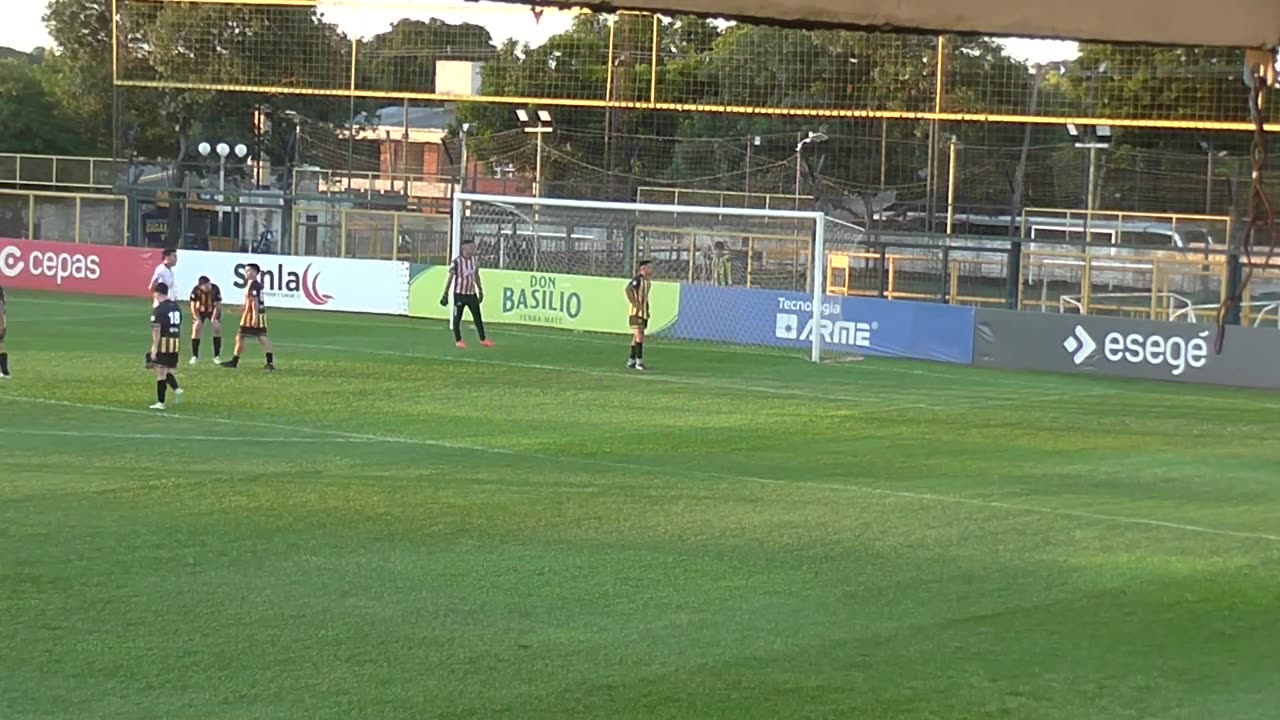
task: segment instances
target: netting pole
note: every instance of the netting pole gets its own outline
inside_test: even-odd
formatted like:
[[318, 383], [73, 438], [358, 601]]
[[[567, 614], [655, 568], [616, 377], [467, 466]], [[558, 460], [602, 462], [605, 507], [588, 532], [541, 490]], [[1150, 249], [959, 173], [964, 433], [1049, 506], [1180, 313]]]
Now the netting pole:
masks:
[[812, 348], [811, 355], [811, 361], [818, 364], [821, 360], [821, 329], [823, 317], [823, 303], [825, 299], [825, 215], [819, 215], [815, 221], [815, 225], [812, 264], [812, 299], [813, 307], [812, 311], [813, 321], [811, 337]]
[[[462, 224], [465, 201], [463, 197], [462, 181], [460, 179], [458, 191], [454, 193], [452, 200], [451, 221], [450, 255], [446, 260], [447, 264], [452, 262], [453, 258], [457, 257], [461, 254]], [[453, 284], [447, 281], [446, 291], [449, 301], [448, 317], [450, 330], [454, 330], [453, 295]]]

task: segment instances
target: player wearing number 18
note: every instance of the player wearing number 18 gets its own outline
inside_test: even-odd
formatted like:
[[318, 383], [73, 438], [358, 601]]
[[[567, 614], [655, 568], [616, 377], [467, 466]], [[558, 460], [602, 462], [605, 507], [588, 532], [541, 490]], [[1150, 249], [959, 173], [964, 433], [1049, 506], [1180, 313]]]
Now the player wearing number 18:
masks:
[[651, 279], [653, 268], [651, 262], [647, 260], [639, 262], [637, 274], [628, 284], [625, 291], [630, 306], [629, 325], [632, 331], [631, 354], [626, 367], [640, 371], [644, 371], [643, 348], [647, 327], [650, 317], [650, 296], [652, 284]]
[[173, 389], [176, 398], [181, 398], [183, 392], [174, 374], [179, 363], [180, 348], [182, 340], [182, 314], [179, 305], [168, 298], [169, 288], [164, 282], [158, 282], [153, 287], [153, 293], [156, 304], [153, 310], [151, 319], [152, 329], [152, 340], [149, 355], [149, 369], [155, 370], [157, 401], [150, 409], [161, 410], [166, 409], [166, 395], [168, 389]]

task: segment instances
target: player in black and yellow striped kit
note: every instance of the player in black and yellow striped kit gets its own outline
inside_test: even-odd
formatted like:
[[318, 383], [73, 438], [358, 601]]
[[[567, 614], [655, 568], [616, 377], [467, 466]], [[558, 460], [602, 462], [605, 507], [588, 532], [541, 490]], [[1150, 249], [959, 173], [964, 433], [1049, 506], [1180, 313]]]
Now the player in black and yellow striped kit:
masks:
[[651, 279], [653, 268], [651, 262], [646, 260], [639, 263], [637, 275], [628, 283], [625, 291], [630, 306], [629, 325], [633, 334], [633, 341], [627, 368], [644, 371], [643, 348], [647, 327], [650, 317], [650, 295], [652, 284]]
[[190, 298], [193, 328], [191, 339], [192, 357], [189, 364], [198, 364], [201, 344], [201, 334], [203, 326], [207, 323], [211, 325], [213, 335], [214, 363], [221, 364], [222, 332], [221, 318], [222, 300], [220, 288], [206, 276], [201, 276], [196, 287], [192, 291]]
[[156, 372], [156, 383], [157, 401], [150, 409], [165, 410], [167, 389], [173, 389], [176, 398], [181, 398], [183, 392], [174, 373], [178, 367], [182, 337], [182, 313], [178, 304], [168, 298], [169, 288], [164, 282], [154, 284], [153, 293], [156, 304], [153, 310], [151, 319], [152, 329], [152, 339], [148, 367]]
[[231, 369], [238, 368], [246, 337], [256, 337], [263, 347], [266, 358], [265, 370], [275, 371], [273, 349], [268, 334], [266, 307], [263, 295], [264, 287], [259, 278], [261, 274], [260, 266], [252, 263], [246, 266], [245, 274], [246, 284], [246, 295], [243, 307], [239, 330], [236, 336], [234, 354], [230, 361], [222, 363], [222, 367]]
[[0, 286], [0, 380], [8, 379], [10, 376], [9, 370], [7, 349], [5, 343], [7, 331], [6, 298], [3, 286]]

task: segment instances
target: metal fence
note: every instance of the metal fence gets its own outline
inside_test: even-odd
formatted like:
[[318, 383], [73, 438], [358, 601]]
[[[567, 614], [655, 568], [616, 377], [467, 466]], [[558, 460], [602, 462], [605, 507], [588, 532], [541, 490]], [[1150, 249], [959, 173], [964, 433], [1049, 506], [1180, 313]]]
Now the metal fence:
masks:
[[55, 156], [0, 153], [0, 186], [44, 186], [49, 188], [111, 190], [122, 176], [126, 165], [124, 161], [106, 158]]
[[0, 190], [0, 236], [14, 238], [114, 245], [126, 245], [129, 234], [128, 198], [112, 195]]
[[329, 257], [395, 260], [419, 263], [446, 263], [450, 254], [450, 225], [448, 217], [411, 212], [369, 210], [307, 204], [294, 208], [292, 237], [288, 245], [294, 254]]

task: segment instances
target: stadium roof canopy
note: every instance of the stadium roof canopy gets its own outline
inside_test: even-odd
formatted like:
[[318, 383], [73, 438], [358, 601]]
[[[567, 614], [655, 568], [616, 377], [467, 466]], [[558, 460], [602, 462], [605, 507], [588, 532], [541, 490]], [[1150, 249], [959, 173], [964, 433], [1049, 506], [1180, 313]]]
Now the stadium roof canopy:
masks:
[[603, 12], [619, 9], [692, 14], [787, 24], [855, 26], [874, 30], [939, 32], [1172, 45], [1272, 48], [1280, 45], [1280, 0], [619, 0], [615, 2], [588, 0], [566, 3], [545, 1], [541, 4], [576, 5]]

